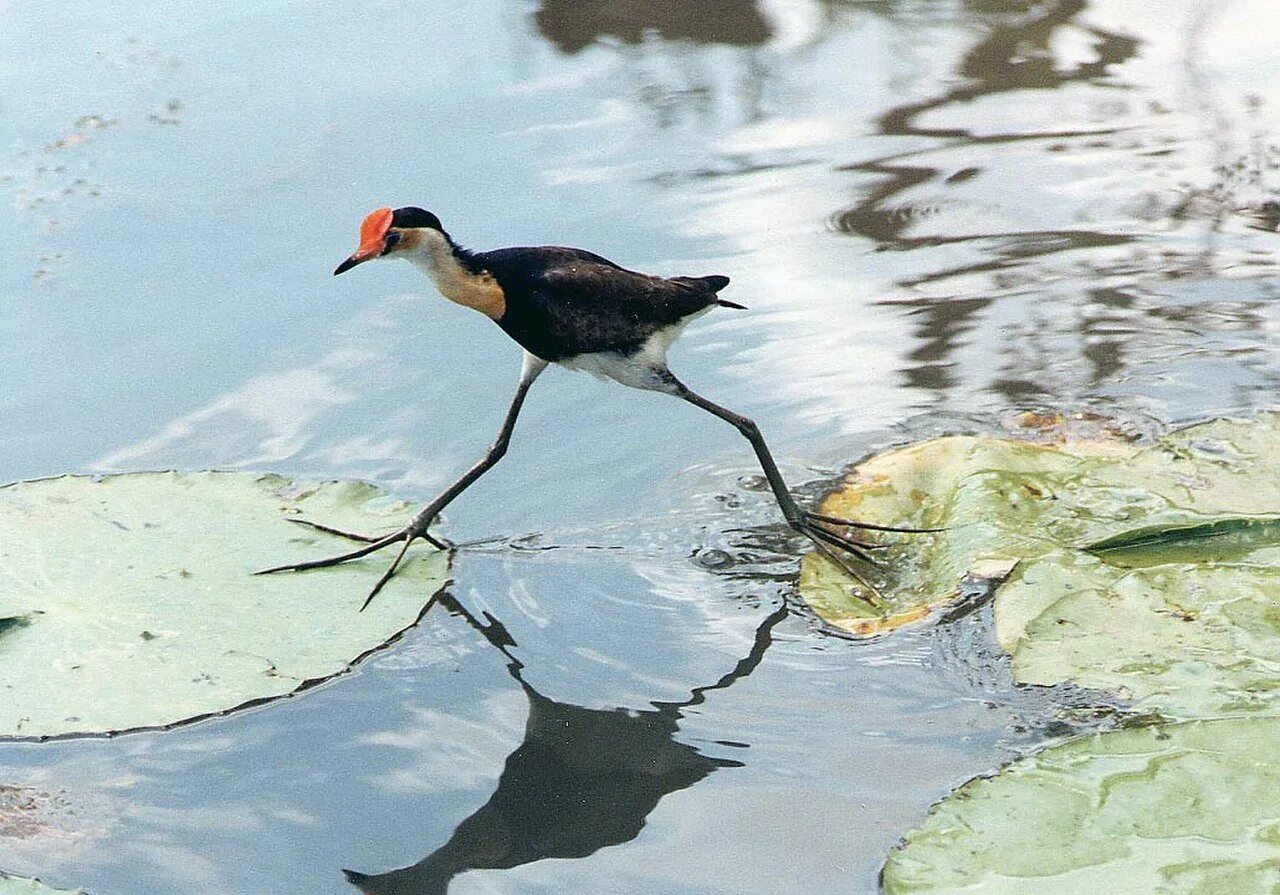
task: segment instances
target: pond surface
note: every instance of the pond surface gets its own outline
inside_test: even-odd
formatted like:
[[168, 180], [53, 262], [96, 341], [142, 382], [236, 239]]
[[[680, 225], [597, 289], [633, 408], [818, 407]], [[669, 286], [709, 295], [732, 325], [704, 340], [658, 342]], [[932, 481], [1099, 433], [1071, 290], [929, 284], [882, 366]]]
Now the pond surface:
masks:
[[[481, 453], [497, 429], [519, 369], [519, 352], [484, 318], [443, 302], [408, 265], [371, 265], [335, 281], [330, 270], [353, 249], [360, 216], [379, 205], [425, 205], [466, 245], [575, 244], [654, 273], [731, 275], [727, 297], [751, 310], [717, 312], [690, 327], [671, 360], [692, 387], [759, 420], [791, 482], [817, 497], [848, 463], [874, 450], [940, 432], [999, 431], [1026, 409], [1105, 414], [1141, 436], [1190, 420], [1272, 407], [1278, 382], [1276, 255], [1280, 12], [1272, 0], [1043, 0], [702, 0], [478, 0], [461, 7], [325, 0], [244, 4], [0, 2], [0, 312], [0, 480], [88, 470], [229, 467], [374, 481], [409, 499], [427, 498]], [[861, 644], [824, 633], [793, 600], [796, 541], [788, 536], [736, 432], [682, 403], [558, 370], [536, 384], [507, 459], [452, 507], [441, 530], [462, 543], [448, 600], [399, 642], [343, 677], [284, 702], [167, 732], [0, 747], [0, 783], [36, 787], [52, 805], [48, 829], [0, 831], [0, 868], [98, 894], [535, 892], [748, 893], [873, 892], [885, 853], [949, 789], [1072, 730], [1063, 713], [1088, 725], [1089, 694], [1014, 689], [993, 650], [983, 611]]]

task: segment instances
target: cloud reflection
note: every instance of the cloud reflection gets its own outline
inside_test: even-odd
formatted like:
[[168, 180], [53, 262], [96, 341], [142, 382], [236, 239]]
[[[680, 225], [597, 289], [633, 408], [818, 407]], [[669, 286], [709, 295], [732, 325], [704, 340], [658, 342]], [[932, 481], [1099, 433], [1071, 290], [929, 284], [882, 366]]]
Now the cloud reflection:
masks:
[[[391, 481], [409, 487], [431, 487], [441, 475], [428, 464], [440, 455], [438, 445], [427, 455], [409, 432], [423, 423], [435, 398], [449, 386], [414, 366], [431, 350], [430, 339], [447, 338], [447, 331], [433, 330], [426, 334], [410, 321], [421, 312], [421, 298], [403, 294], [376, 305], [326, 335], [330, 347], [313, 362], [254, 375], [239, 386], [168, 422], [157, 433], [98, 457], [91, 468], [102, 471], [148, 468], [250, 468], [313, 467], [357, 478]], [[379, 423], [373, 432], [365, 422], [372, 409]], [[395, 403], [410, 391], [417, 400]]]

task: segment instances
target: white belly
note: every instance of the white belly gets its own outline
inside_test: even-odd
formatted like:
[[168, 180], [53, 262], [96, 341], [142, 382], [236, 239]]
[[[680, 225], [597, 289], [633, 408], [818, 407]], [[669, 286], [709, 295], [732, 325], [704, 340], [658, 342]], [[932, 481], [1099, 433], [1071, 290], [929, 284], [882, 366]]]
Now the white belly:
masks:
[[603, 379], [613, 380], [627, 386], [640, 389], [661, 390], [665, 388], [664, 372], [666, 366], [654, 367], [641, 358], [641, 352], [629, 357], [615, 352], [599, 352], [574, 356], [557, 362], [561, 366], [571, 370], [586, 372]]
[[557, 362], [560, 366], [573, 370], [587, 372], [598, 377], [615, 381], [633, 388], [662, 391], [671, 391], [672, 385], [667, 371], [666, 352], [688, 322], [706, 311], [685, 318], [678, 323], [658, 331], [651, 335], [637, 352], [629, 356], [611, 351], [577, 355]]

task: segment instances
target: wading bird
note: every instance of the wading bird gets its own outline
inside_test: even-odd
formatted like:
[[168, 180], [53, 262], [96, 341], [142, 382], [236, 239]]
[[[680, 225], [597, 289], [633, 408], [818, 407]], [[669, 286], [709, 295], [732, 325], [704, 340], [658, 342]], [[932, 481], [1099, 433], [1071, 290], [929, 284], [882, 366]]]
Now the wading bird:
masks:
[[820, 553], [865, 584], [874, 601], [874, 588], [840, 550], [875, 568], [868, 550], [877, 546], [849, 538], [830, 527], [915, 533], [923, 530], [874, 525], [822, 515], [802, 508], [790, 493], [756, 423], [693, 392], [668, 370], [666, 352], [688, 322], [716, 307], [744, 308], [717, 295], [730, 281], [720, 275], [666, 278], [631, 271], [586, 250], [550, 246], [505, 248], [476, 254], [456, 244], [435, 214], [415, 207], [377, 209], [362, 221], [358, 250], [336, 268], [335, 276], [376, 258], [402, 258], [424, 270], [445, 298], [487, 315], [524, 349], [523, 364], [513, 400], [495, 442], [483, 458], [421, 510], [403, 529], [384, 536], [357, 535], [298, 519], [311, 527], [362, 542], [364, 546], [340, 555], [265, 569], [260, 574], [327, 567], [361, 557], [400, 542], [399, 554], [366, 598], [362, 611], [396, 571], [411, 543], [419, 538], [444, 548], [427, 530], [440, 512], [503, 457], [529, 387], [549, 364], [586, 371], [627, 386], [673, 395], [732, 424], [750, 443], [788, 525], [811, 539]]

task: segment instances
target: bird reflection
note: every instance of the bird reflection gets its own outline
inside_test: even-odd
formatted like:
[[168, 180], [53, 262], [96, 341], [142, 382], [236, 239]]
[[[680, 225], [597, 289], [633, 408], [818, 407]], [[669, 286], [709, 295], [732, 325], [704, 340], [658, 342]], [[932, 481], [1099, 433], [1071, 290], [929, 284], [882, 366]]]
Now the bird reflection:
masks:
[[515, 643], [501, 623], [486, 613], [482, 622], [446, 593], [440, 602], [464, 619], [507, 657], [509, 671], [529, 699], [529, 709], [523, 743], [509, 755], [496, 789], [486, 804], [457, 826], [449, 840], [413, 866], [373, 875], [344, 870], [348, 880], [367, 895], [443, 895], [453, 877], [473, 869], [508, 869], [547, 858], [580, 858], [635, 838], [662, 797], [695, 784], [719, 768], [742, 766], [740, 762], [705, 756], [692, 746], [675, 740], [683, 710], [702, 703], [709, 692], [724, 689], [755, 671], [772, 640], [771, 631], [788, 613], [782, 605], [758, 626], [751, 651], [717, 682], [693, 690], [688, 699], [678, 702], [654, 702], [649, 710], [591, 709], [550, 700], [522, 679], [523, 665], [509, 651]]

